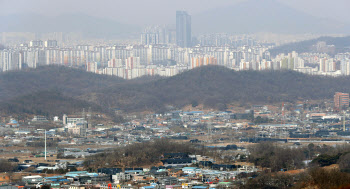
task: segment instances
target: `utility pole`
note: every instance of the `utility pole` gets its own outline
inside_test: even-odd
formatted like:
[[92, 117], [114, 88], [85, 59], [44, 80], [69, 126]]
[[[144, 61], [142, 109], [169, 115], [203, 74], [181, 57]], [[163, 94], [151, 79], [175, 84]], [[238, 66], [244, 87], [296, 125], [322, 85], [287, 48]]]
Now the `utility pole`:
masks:
[[46, 128], [45, 130], [45, 161], [47, 158], [47, 141], [46, 132]]
[[46, 133], [46, 129], [39, 129], [37, 130], [41, 130], [45, 132], [44, 134], [45, 140], [44, 138], [45, 141], [45, 145], [44, 143], [45, 146], [45, 150], [44, 148], [45, 151], [44, 152], [45, 160], [47, 160], [47, 140]]
[[284, 102], [282, 102], [282, 125], [286, 124], [285, 123], [285, 111]]
[[91, 120], [92, 114], [91, 107], [88, 108], [87, 122], [87, 127], [90, 128], [91, 128]]

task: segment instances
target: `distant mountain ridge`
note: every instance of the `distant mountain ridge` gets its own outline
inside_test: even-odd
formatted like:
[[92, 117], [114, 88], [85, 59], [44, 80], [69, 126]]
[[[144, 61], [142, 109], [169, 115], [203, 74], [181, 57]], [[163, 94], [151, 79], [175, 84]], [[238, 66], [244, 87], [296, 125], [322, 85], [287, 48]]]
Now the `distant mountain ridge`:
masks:
[[196, 15], [193, 15], [192, 19], [193, 29], [196, 33], [224, 32], [231, 33], [250, 33], [263, 32], [286, 33], [349, 33], [350, 25], [333, 20], [329, 20], [312, 16], [283, 4], [273, 0], [248, 0], [234, 5], [225, 7], [212, 9]]
[[[251, 33], [262, 32], [285, 33], [345, 33], [350, 34], [350, 23], [343, 23], [336, 20], [314, 17], [302, 11], [297, 10], [275, 0], [247, 0], [242, 2], [229, 6], [210, 9], [201, 13], [192, 15], [192, 22], [193, 34], [218, 32], [233, 33]], [[125, 36], [131, 33], [138, 36], [141, 31], [141, 26], [121, 23], [115, 20], [122, 20], [123, 18], [110, 19], [96, 17], [80, 13], [57, 15], [59, 16], [45, 16], [33, 13], [22, 13], [24, 14], [0, 15], [0, 32], [34, 32], [38, 33], [43, 32], [81, 32], [90, 37], [104, 37]]]
[[96, 36], [109, 36], [120, 35], [130, 33], [137, 32], [141, 29], [137, 26], [123, 24], [111, 19], [101, 18], [91, 16], [84, 14], [66, 14], [55, 16], [45, 16], [37, 14], [19, 14], [3, 16], [0, 16], [0, 20], [3, 20], [0, 23], [0, 32], [34, 32], [38, 33], [45, 32], [81, 32], [87, 35]]
[[[128, 112], [153, 111], [158, 112], [166, 111], [168, 106], [179, 108], [191, 104], [202, 104], [206, 107], [224, 110], [227, 105], [232, 103], [247, 104], [262, 104], [286, 102], [293, 102], [298, 100], [325, 99], [331, 99], [336, 91], [350, 93], [350, 77], [337, 77], [339, 78], [307, 75], [292, 71], [235, 71], [219, 66], [206, 66], [184, 72], [175, 76], [167, 78], [160, 77], [131, 80], [124, 80], [119, 78], [94, 74], [79, 70], [65, 67], [49, 66], [30, 70], [5, 73], [0, 73], [0, 111], [9, 114], [8, 107], [16, 107], [17, 114], [22, 109], [29, 111], [26, 107], [27, 102], [29, 107], [35, 107], [35, 103], [24, 99], [30, 97], [40, 104], [46, 113], [50, 115], [50, 109], [42, 104], [46, 104], [50, 107], [56, 107], [52, 102], [60, 103], [66, 99], [76, 104], [77, 108], [84, 106], [93, 106], [97, 109], [106, 111], [114, 109], [118, 109]], [[49, 100], [50, 91], [43, 94], [43, 98], [40, 98], [40, 91], [54, 90], [59, 91], [59, 95], [52, 95], [53, 100]], [[76, 106], [70, 106], [69, 110], [74, 110]], [[57, 105], [60, 109], [62, 112], [62, 106]]]

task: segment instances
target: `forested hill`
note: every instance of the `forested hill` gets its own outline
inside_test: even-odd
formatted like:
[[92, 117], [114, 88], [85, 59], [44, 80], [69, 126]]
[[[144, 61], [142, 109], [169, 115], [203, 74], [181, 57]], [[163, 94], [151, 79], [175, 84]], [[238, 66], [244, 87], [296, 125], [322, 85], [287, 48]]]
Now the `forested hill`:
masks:
[[[63, 67], [50, 66], [24, 71], [19, 71], [0, 74], [0, 111], [16, 102], [16, 113], [30, 101], [20, 99], [35, 95], [40, 104], [35, 112], [40, 112], [40, 109], [45, 109], [50, 114], [50, 108], [43, 107], [43, 105], [56, 103], [60, 110], [52, 113], [61, 113], [63, 108], [59, 104], [66, 100], [74, 100], [71, 104], [78, 107], [94, 105], [98, 109], [110, 109], [118, 108], [127, 112], [133, 112], [149, 110], [154, 111], [162, 111], [168, 105], [180, 108], [189, 104], [203, 104], [209, 107], [224, 109], [226, 104], [235, 102], [242, 103], [269, 103], [287, 101], [295, 101], [299, 99], [331, 99], [336, 91], [350, 92], [350, 77], [340, 77], [336, 78], [320, 76], [312, 76], [290, 71], [235, 71], [219, 66], [207, 66], [187, 71], [169, 78], [155, 77], [147, 77], [135, 80], [124, 80], [119, 78], [88, 73], [80, 70]], [[52, 95], [53, 101], [48, 96], [53, 91], [43, 93], [43, 99], [40, 92], [48, 90], [57, 90], [60, 95]], [[31, 103], [30, 107], [35, 108], [35, 104]], [[66, 103], [66, 107], [70, 107], [70, 103]], [[71, 106], [70, 110], [77, 109]], [[21, 101], [21, 107], [17, 102]]]
[[90, 107], [95, 111], [112, 115], [110, 111], [101, 107], [93, 102], [88, 102], [80, 99], [79, 96], [85, 94], [90, 93], [94, 91], [98, 91], [124, 81], [123, 79], [116, 77], [104, 76], [86, 72], [82, 70], [58, 66], [46, 66], [35, 69], [30, 69], [0, 73], [0, 113], [9, 115], [14, 114], [21, 114], [53, 116], [60, 116], [64, 113], [69, 114], [81, 111], [84, 107], [86, 109]]
[[40, 91], [29, 94], [16, 97], [8, 101], [0, 102], [0, 113], [7, 115], [14, 115], [12, 114], [21, 115], [31, 115], [56, 116], [61, 116], [64, 114], [70, 114], [80, 112], [84, 109], [91, 108], [95, 112], [103, 113], [109, 116], [113, 119], [117, 118], [112, 111], [103, 108], [93, 103], [85, 101], [62, 95], [62, 93], [56, 90], [50, 90], [48, 91]]
[[73, 96], [77, 96], [94, 91], [102, 90], [107, 87], [113, 86], [115, 83], [124, 82], [124, 80], [120, 78], [94, 74], [81, 70], [67, 67], [59, 66], [45, 66], [34, 69], [30, 69], [18, 71], [12, 71], [0, 73], [0, 101], [3, 101], [11, 99], [17, 96], [20, 96], [40, 91], [57, 90], [61, 92], [66, 95]]
[[291, 43], [276, 47], [270, 50], [270, 52], [273, 57], [281, 53], [287, 54], [293, 52], [291, 51], [295, 51], [298, 53], [312, 52], [316, 52], [312, 45], [316, 45], [320, 41], [326, 42], [327, 45], [332, 45], [336, 46], [334, 52], [328, 52], [328, 53], [333, 55], [339, 53], [348, 52], [350, 48], [350, 36], [345, 36], [347, 37], [322, 37], [315, 39], [307, 40], [299, 42]]
[[[292, 71], [268, 71], [264, 72], [250, 71], [242, 71], [238, 72], [219, 66], [206, 66], [179, 74], [173, 77], [166, 78], [146, 83], [130, 85], [120, 84], [102, 91], [93, 95], [98, 96], [99, 103], [104, 106], [116, 106], [126, 110], [135, 111], [147, 109], [157, 110], [167, 105], [171, 105], [179, 107], [195, 102], [201, 104], [211, 107], [224, 108], [224, 105], [232, 102], [249, 103], [268, 103], [286, 101], [294, 101], [300, 99], [317, 99], [332, 98], [335, 91], [350, 92], [350, 77], [343, 77], [335, 78], [319, 76], [312, 76]], [[86, 95], [87, 100], [89, 95]]]

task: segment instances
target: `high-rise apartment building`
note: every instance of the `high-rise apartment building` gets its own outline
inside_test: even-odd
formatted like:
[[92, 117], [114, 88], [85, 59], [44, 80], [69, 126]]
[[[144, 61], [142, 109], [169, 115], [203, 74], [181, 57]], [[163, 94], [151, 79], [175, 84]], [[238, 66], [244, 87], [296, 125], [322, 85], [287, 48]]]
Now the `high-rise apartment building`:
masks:
[[43, 41], [39, 40], [33, 40], [29, 42], [29, 46], [32, 47], [43, 47], [44, 44]]
[[192, 57], [191, 64], [191, 69], [202, 66], [209, 65], [217, 65], [217, 60], [216, 58], [204, 55], [205, 56], [200, 56]]
[[191, 47], [192, 44], [191, 39], [191, 16], [185, 11], [177, 11], [176, 14], [176, 44], [180, 47]]
[[58, 47], [58, 44], [56, 40], [48, 40], [44, 42], [44, 47], [49, 47], [54, 48]]
[[348, 108], [349, 106], [349, 93], [346, 93], [336, 92], [334, 96], [334, 107], [339, 109], [344, 108]]
[[142, 33], [141, 36], [141, 44], [146, 45], [150, 45], [159, 44], [159, 34], [157, 33]]
[[345, 60], [347, 59], [343, 59], [341, 62], [341, 74], [344, 75], [350, 75], [350, 61], [349, 59]]

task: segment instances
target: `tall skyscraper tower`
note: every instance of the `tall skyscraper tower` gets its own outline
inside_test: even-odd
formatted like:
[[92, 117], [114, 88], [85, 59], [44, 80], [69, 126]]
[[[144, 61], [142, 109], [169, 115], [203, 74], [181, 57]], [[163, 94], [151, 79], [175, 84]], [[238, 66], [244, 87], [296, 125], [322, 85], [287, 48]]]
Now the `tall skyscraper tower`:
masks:
[[176, 44], [181, 47], [189, 47], [192, 45], [191, 38], [191, 16], [186, 13], [188, 12], [184, 11], [177, 11], [176, 14]]

